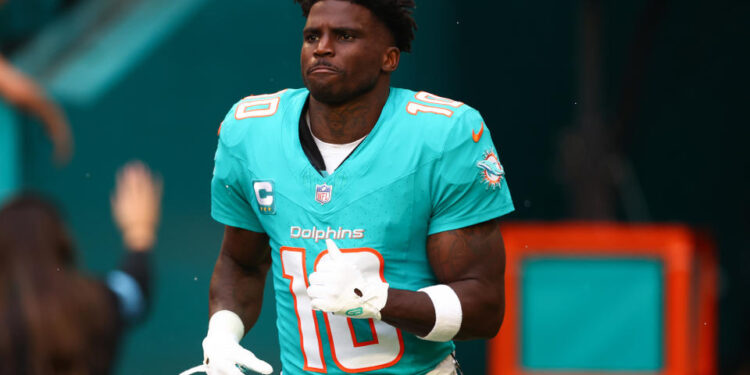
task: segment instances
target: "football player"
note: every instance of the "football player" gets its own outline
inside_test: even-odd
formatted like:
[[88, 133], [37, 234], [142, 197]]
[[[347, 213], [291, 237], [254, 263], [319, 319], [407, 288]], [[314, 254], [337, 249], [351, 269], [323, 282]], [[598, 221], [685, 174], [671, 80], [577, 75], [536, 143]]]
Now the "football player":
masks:
[[413, 0], [299, 0], [307, 20], [303, 33], [301, 72], [306, 87], [245, 98], [233, 106], [221, 125], [212, 186], [212, 217], [227, 226], [210, 285], [210, 316], [208, 334], [203, 342], [204, 364], [201, 368], [210, 374], [272, 373], [272, 367], [238, 344], [259, 317], [267, 271], [271, 271], [275, 293], [282, 366], [284, 375], [311, 373], [455, 374], [453, 340], [486, 339], [496, 335], [503, 320], [505, 253], [497, 218], [514, 210], [505, 176], [488, 129], [479, 113], [464, 103], [427, 93], [392, 88], [389, 77], [397, 69], [401, 52], [409, 52], [416, 25], [412, 17]]

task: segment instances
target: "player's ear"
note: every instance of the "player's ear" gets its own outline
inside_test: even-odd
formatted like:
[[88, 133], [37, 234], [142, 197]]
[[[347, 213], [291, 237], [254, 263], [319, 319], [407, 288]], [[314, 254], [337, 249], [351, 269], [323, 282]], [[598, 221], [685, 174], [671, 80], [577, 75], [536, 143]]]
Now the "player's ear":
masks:
[[396, 70], [398, 67], [400, 59], [400, 50], [396, 47], [389, 47], [383, 57], [383, 63], [381, 69], [385, 72], [390, 73]]

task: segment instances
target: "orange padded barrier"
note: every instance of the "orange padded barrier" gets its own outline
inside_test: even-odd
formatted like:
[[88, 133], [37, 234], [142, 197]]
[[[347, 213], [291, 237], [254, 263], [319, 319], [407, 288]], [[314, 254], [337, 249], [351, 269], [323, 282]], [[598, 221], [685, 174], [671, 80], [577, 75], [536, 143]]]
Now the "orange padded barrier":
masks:
[[[716, 371], [715, 351], [716, 343], [717, 267], [713, 249], [706, 236], [700, 235], [681, 225], [635, 225], [608, 223], [507, 223], [502, 228], [507, 254], [506, 285], [506, 309], [504, 322], [499, 334], [488, 344], [488, 374], [507, 375], [568, 375], [572, 374], [665, 375], [714, 375]], [[656, 372], [549, 371], [534, 371], [522, 368], [520, 348], [520, 279], [522, 261], [529, 257], [539, 258], [545, 256], [556, 257], [640, 257], [660, 260], [663, 265], [664, 287], [663, 346], [663, 368]]]

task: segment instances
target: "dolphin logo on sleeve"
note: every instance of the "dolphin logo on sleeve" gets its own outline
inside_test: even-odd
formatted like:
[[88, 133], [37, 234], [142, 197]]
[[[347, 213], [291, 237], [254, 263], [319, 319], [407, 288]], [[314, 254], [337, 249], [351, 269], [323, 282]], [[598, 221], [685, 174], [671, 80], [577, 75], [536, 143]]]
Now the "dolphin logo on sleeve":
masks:
[[503, 168], [494, 152], [490, 151], [486, 151], [484, 154], [483, 159], [477, 162], [476, 165], [480, 170], [480, 177], [483, 183], [487, 184], [489, 188], [499, 188], [505, 173]]

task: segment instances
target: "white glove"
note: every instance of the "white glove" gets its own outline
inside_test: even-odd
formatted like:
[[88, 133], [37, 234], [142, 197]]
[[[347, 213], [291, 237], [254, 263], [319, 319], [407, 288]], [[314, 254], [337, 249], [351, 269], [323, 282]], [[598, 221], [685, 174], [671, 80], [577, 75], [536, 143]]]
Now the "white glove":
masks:
[[359, 319], [373, 318], [379, 320], [381, 319], [380, 311], [386, 304], [389, 285], [381, 280], [379, 274], [365, 275], [360, 270], [353, 262], [348, 261], [331, 239], [326, 239], [329, 256], [322, 259], [313, 273], [309, 277], [310, 285], [307, 290], [313, 309]]
[[243, 348], [239, 343], [244, 333], [244, 327], [240, 318], [234, 312], [223, 310], [214, 314], [210, 319], [208, 333], [202, 344], [204, 351], [204, 364], [182, 372], [180, 375], [188, 375], [198, 372], [204, 372], [209, 375], [243, 375], [243, 370], [248, 370], [263, 374], [271, 374], [273, 370], [270, 364], [257, 358], [253, 353]]

